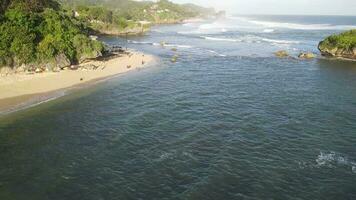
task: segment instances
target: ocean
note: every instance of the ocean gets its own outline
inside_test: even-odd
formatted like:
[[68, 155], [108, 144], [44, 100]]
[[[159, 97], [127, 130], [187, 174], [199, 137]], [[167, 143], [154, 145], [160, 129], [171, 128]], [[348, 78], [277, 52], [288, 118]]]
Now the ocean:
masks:
[[[34, 199], [69, 200], [86, 199], [90, 200], [111, 199], [201, 199], [223, 200], [227, 199], [260, 200], [273, 199], [296, 200], [356, 199], [356, 62], [324, 59], [303, 60], [291, 58], [281, 59], [273, 55], [274, 51], [285, 50], [295, 57], [305, 51], [319, 54], [317, 46], [321, 40], [329, 35], [356, 28], [356, 17], [340, 16], [231, 16], [224, 19], [189, 22], [182, 24], [155, 26], [147, 35], [124, 38], [112, 37], [101, 37], [108, 45], [119, 45], [154, 55], [160, 60], [153, 66], [123, 75], [28, 109], [0, 117], [0, 199]], [[170, 62], [173, 55], [178, 57], [176, 63]]]

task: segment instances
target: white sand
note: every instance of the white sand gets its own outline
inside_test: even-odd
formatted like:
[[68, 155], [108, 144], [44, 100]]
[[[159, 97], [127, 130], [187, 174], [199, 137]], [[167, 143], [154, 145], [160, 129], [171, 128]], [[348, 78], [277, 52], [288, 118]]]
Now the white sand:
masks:
[[[134, 52], [130, 56], [125, 54], [120, 57], [116, 57], [107, 61], [93, 61], [89, 64], [93, 64], [100, 67], [95, 70], [67, 70], [56, 73], [50, 72], [29, 75], [27, 74], [17, 74], [0, 77], [0, 100], [17, 97], [25, 95], [38, 94], [54, 91], [60, 89], [69, 88], [76, 85], [95, 80], [111, 76], [140, 68], [154, 61], [154, 57], [152, 56]], [[130, 64], [130, 68], [126, 67]]]

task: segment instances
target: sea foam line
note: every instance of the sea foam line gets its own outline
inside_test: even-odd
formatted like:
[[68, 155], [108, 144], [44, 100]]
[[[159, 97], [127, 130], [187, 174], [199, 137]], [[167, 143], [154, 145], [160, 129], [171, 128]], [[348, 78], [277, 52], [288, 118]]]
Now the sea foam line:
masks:
[[255, 43], [259, 43], [264, 42], [278, 44], [298, 44], [302, 43], [300, 41], [284, 40], [280, 40], [265, 38], [257, 36], [250, 35], [246, 35], [239, 38], [222, 38], [214, 37], [202, 36], [200, 37], [206, 40], [218, 41], [229, 42], [240, 42]]
[[356, 29], [356, 26], [352, 25], [342, 25], [322, 24], [304, 24], [288, 22], [265, 21], [261, 20], [251, 19], [247, 17], [238, 17], [230, 16], [229, 19], [237, 20], [257, 25], [271, 29], [272, 28], [284, 28], [289, 29], [310, 30], [343, 30]]

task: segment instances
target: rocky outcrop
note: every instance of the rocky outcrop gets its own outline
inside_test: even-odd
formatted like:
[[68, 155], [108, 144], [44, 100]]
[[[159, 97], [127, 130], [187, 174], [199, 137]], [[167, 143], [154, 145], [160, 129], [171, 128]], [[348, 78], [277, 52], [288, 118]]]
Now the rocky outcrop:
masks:
[[278, 51], [274, 53], [276, 57], [283, 58], [289, 57], [289, 55], [287, 51], [283, 50], [282, 51]]
[[340, 58], [356, 60], [356, 47], [349, 49], [342, 48], [335, 46], [329, 46], [323, 45], [323, 42], [321, 42], [318, 47], [318, 48], [323, 56], [330, 57]]
[[316, 55], [314, 53], [308, 52], [303, 52], [299, 54], [298, 57], [298, 58], [303, 59], [311, 59], [316, 58]]
[[330, 57], [338, 58], [355, 60], [356, 62], [356, 30], [351, 30], [336, 35], [332, 35], [328, 37], [319, 43], [318, 48], [323, 56]]

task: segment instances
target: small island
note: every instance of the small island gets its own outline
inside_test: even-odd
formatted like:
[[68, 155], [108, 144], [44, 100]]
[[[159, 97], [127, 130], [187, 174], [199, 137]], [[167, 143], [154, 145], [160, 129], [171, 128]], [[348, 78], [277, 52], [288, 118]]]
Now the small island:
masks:
[[328, 37], [324, 40], [320, 42], [318, 48], [321, 52], [322, 55], [328, 57], [346, 59], [351, 60], [355, 60], [356, 62], [356, 30], [350, 30], [337, 35], [332, 35]]

